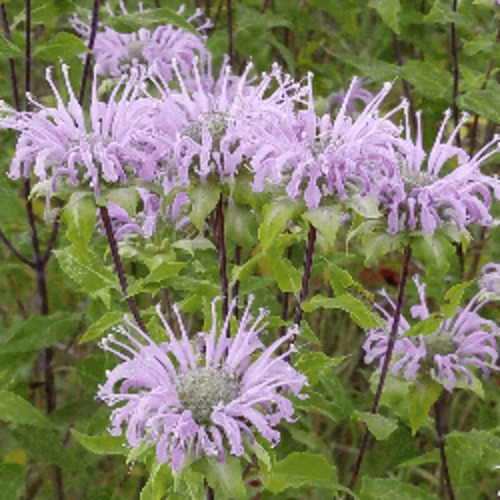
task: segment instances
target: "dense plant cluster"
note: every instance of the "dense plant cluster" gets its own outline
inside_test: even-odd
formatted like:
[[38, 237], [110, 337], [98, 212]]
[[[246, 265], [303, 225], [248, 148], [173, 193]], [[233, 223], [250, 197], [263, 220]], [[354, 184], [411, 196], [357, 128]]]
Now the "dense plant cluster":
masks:
[[[48, 0], [37, 6], [0, 4], [3, 23], [0, 128], [4, 151], [0, 227], [2, 243], [0, 365], [1, 485], [9, 483], [8, 498], [239, 498], [483, 499], [495, 495], [495, 466], [500, 464], [498, 371], [500, 276], [498, 237], [500, 87], [496, 81], [500, 14], [495, 2], [374, 0], [367, 6], [344, 0], [334, 7], [328, 2], [236, 1], [187, 5], [74, 3]], [[19, 85], [17, 62], [24, 62], [24, 81]]]

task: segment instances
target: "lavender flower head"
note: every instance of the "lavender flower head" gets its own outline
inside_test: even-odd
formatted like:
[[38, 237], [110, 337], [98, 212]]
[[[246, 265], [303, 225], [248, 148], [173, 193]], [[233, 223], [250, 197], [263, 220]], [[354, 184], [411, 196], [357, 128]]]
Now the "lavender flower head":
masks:
[[[473, 382], [471, 370], [475, 367], [480, 368], [483, 376], [488, 377], [491, 369], [497, 370], [498, 350], [496, 337], [500, 334], [500, 329], [496, 322], [482, 317], [478, 314], [481, 308], [490, 301], [491, 296], [481, 285], [485, 282], [480, 280], [480, 290], [464, 308], [457, 308], [453, 315], [440, 323], [436, 330], [429, 334], [413, 336], [405, 336], [405, 332], [410, 329], [410, 323], [401, 315], [399, 329], [394, 347], [394, 354], [390, 369], [392, 373], [401, 372], [405, 378], [412, 379], [421, 373], [426, 373], [438, 379], [449, 392], [457, 384], [457, 376], [466, 379], [469, 385]], [[377, 305], [376, 306], [386, 318], [385, 328], [369, 330], [363, 346], [365, 353], [365, 363], [369, 364], [376, 360], [379, 360], [379, 369], [383, 365], [393, 321], [393, 315]], [[414, 277], [421, 303], [410, 308], [412, 318], [423, 321], [431, 316], [427, 306], [425, 294], [425, 285], [420, 283], [417, 277]], [[395, 310], [395, 304], [384, 291], [383, 296], [387, 299], [392, 309]], [[500, 280], [498, 271], [495, 279]]]
[[[207, 50], [205, 46], [203, 37], [170, 24], [159, 26], [153, 30], [142, 28], [132, 33], [120, 33], [107, 26], [103, 25], [96, 35], [93, 52], [98, 69], [99, 76], [120, 78], [123, 74], [129, 74], [132, 67], [145, 71], [154, 64], [166, 80], [171, 80], [173, 76], [172, 60], [177, 60], [179, 68], [184, 75], [188, 75], [195, 59], [199, 58], [203, 60], [207, 59]], [[87, 41], [90, 36], [90, 26], [74, 15], [72, 22], [75, 31]], [[197, 29], [201, 36], [211, 25], [210, 21], [204, 21]], [[194, 15], [188, 18], [188, 23], [197, 20], [202, 16], [201, 10], [197, 10]], [[123, 2], [119, 2], [123, 14], [128, 14]], [[180, 8], [177, 14], [182, 14], [185, 8]], [[114, 13], [108, 8], [110, 16], [114, 17]]]
[[150, 180], [155, 177], [156, 163], [149, 153], [155, 149], [146, 130], [148, 122], [156, 112], [154, 100], [141, 97], [136, 75], [131, 76], [126, 83], [122, 80], [115, 87], [107, 103], [98, 99], [95, 77], [93, 83], [89, 117], [86, 116], [72, 89], [66, 65], [61, 65], [69, 100], [65, 103], [51, 77], [51, 67], [46, 70], [46, 77], [56, 99], [56, 107], [48, 107], [31, 99], [37, 110], [32, 112], [17, 112], [7, 109], [5, 115], [0, 120], [0, 128], [10, 128], [19, 132], [15, 155], [12, 161], [9, 174], [11, 178], [27, 177], [34, 173], [41, 181], [50, 180], [50, 191], [58, 191], [57, 181], [63, 178], [75, 185], [88, 182], [97, 197], [100, 191], [100, 182], [125, 182], [130, 175], [139, 177], [144, 180]]
[[[288, 75], [283, 74], [279, 66], [274, 65], [271, 72], [262, 74], [258, 81], [250, 75], [254, 65], [249, 64], [241, 76], [233, 75], [227, 58], [223, 64], [218, 77], [214, 76], [211, 64], [196, 64], [192, 67], [196, 86], [189, 87], [174, 60], [174, 68], [178, 85], [171, 88], [159, 72], [151, 72], [150, 77], [161, 94], [162, 112], [156, 121], [156, 132], [163, 141], [164, 147], [162, 156], [164, 176], [164, 189], [166, 193], [173, 187], [187, 187], [193, 182], [206, 182], [210, 177], [220, 182], [231, 180], [241, 171], [258, 176], [253, 160], [266, 152], [270, 146], [258, 140], [257, 130], [272, 126], [301, 95], [305, 90]], [[169, 120], [161, 119], [168, 115]]]
[[127, 441], [133, 448], [141, 443], [155, 444], [157, 461], [169, 463], [173, 470], [181, 470], [186, 457], [213, 456], [224, 462], [227, 449], [231, 455], [240, 456], [244, 453], [244, 436], [253, 443], [255, 431], [274, 445], [279, 442], [280, 434], [275, 428], [281, 420], [293, 421], [293, 407], [286, 394], [290, 392], [299, 397], [304, 397], [300, 392], [306, 383], [305, 376], [294, 370], [286, 360], [290, 351], [274, 356], [279, 348], [297, 333], [296, 329], [289, 330], [287, 334], [267, 347], [258, 339], [267, 324], [263, 321], [267, 311], [261, 309], [255, 321], [250, 314], [251, 296], [234, 337], [228, 338], [230, 314], [217, 326], [216, 301], [212, 302], [212, 327], [209, 333], [201, 332], [190, 340], [176, 308], [182, 338], [177, 338], [158, 309], [158, 314], [169, 340], [159, 345], [131, 322], [127, 321], [129, 329], [120, 327], [101, 344], [104, 349], [116, 355], [122, 361], [108, 373], [106, 382], [99, 387], [98, 398], [113, 408], [109, 432], [116, 436], [121, 435], [124, 427]]
[[[462, 148], [452, 144], [468, 117], [466, 113], [445, 142], [443, 137], [452, 112], [447, 111], [430, 152], [426, 154], [422, 144], [421, 114], [417, 112], [417, 134], [415, 142], [411, 139], [408, 105], [405, 109], [406, 137], [396, 140], [396, 147], [399, 152], [399, 178], [394, 185], [388, 184], [386, 188], [381, 190], [378, 198], [383, 210], [388, 212], [388, 231], [394, 233], [406, 229], [414, 230], [419, 229], [428, 234], [434, 233], [439, 227], [451, 222], [460, 231], [470, 224], [475, 223], [486, 226], [492, 223], [490, 212], [492, 189], [496, 199], [500, 198], [500, 181], [495, 177], [488, 176], [481, 173], [480, 167], [484, 162], [497, 153], [500, 145], [498, 136], [488, 143], [471, 158]], [[458, 165], [448, 173], [443, 174], [452, 159]]]
[[325, 196], [335, 196], [343, 200], [351, 196], [373, 196], [377, 194], [379, 177], [391, 179], [395, 168], [394, 151], [392, 145], [400, 130], [388, 120], [388, 114], [384, 117], [379, 116], [379, 106], [392, 87], [390, 83], [385, 84], [382, 90], [373, 97], [361, 113], [355, 118], [348, 116], [348, 106], [359, 86], [357, 78], [353, 79], [341, 107], [333, 121], [327, 114], [320, 118], [315, 114], [312, 87], [312, 75], [308, 76], [306, 99], [302, 100], [303, 109], [295, 110], [290, 106], [274, 128], [262, 134], [261, 140], [269, 145], [265, 153], [252, 159], [257, 173], [254, 183], [256, 190], [262, 190], [265, 180], [276, 183], [285, 182], [287, 194], [294, 199], [303, 196], [308, 208], [313, 209], [317, 208]]

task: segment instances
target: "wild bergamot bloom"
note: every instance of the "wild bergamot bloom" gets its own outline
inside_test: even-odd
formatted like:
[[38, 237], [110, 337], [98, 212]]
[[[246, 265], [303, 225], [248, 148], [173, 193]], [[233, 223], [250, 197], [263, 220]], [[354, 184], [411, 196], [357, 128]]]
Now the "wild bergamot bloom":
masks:
[[452, 112], [447, 111], [435, 139], [433, 146], [427, 155], [423, 146], [421, 119], [420, 113], [416, 114], [417, 126], [415, 142], [411, 139], [408, 106], [405, 106], [406, 137], [397, 139], [395, 145], [398, 152], [398, 176], [380, 192], [378, 199], [383, 210], [388, 212], [388, 231], [394, 233], [407, 229], [419, 229], [428, 234], [434, 233], [438, 227], [451, 223], [460, 231], [470, 224], [474, 222], [484, 226], [492, 224], [490, 210], [492, 189], [496, 198], [500, 198], [500, 181], [496, 178], [481, 173], [480, 166], [498, 152], [499, 138], [495, 137], [471, 158], [464, 149], [452, 144], [468, 117], [465, 114], [460, 122], [451, 133], [446, 141], [442, 140]]
[[130, 176], [148, 180], [154, 179], [156, 172], [156, 162], [150, 153], [154, 151], [152, 136], [146, 129], [152, 116], [157, 112], [154, 100], [141, 96], [136, 76], [130, 76], [125, 83], [123, 78], [115, 87], [108, 101], [101, 101], [98, 97], [95, 77], [93, 82], [90, 108], [88, 116], [78, 101], [69, 80], [68, 67], [63, 64], [62, 69], [69, 100], [64, 101], [51, 76], [51, 68], [47, 68], [46, 77], [55, 97], [56, 107], [47, 106], [32, 100], [35, 111], [19, 112], [3, 109], [7, 112], [0, 120], [0, 128], [11, 128], [18, 132], [19, 136], [9, 174], [11, 178], [27, 177], [34, 173], [41, 181], [50, 180], [53, 193], [59, 189], [58, 182], [68, 181], [74, 184], [88, 183], [98, 197], [102, 180], [108, 183], [126, 182]]
[[289, 106], [276, 121], [276, 126], [267, 130], [258, 130], [261, 134], [260, 140], [266, 145], [265, 153], [252, 158], [256, 174], [254, 184], [256, 190], [262, 189], [265, 180], [285, 183], [287, 194], [293, 198], [303, 197], [309, 210], [317, 208], [325, 197], [334, 196], [342, 200], [354, 196], [374, 195], [374, 189], [379, 189], [379, 177], [391, 179], [395, 169], [393, 142], [401, 131], [387, 119], [389, 115], [381, 116], [379, 112], [380, 105], [393, 86], [387, 82], [381, 91], [373, 97], [358, 116], [348, 116], [348, 106], [358, 87], [356, 77], [352, 81], [341, 107], [333, 120], [327, 113], [321, 117], [315, 113], [312, 86], [312, 75], [308, 75], [305, 97], [298, 108]]
[[[203, 21], [197, 29], [199, 34], [195, 34], [170, 24], [161, 25], [152, 30], [143, 28], [131, 33], [120, 33], [105, 25], [101, 25], [95, 39], [93, 51], [98, 70], [99, 76], [120, 78], [123, 74], [129, 74], [132, 67], [145, 71], [154, 64], [165, 79], [170, 80], [173, 76], [172, 60], [177, 60], [179, 68], [184, 75], [188, 75], [195, 59], [199, 58], [203, 60], [207, 59], [207, 50], [205, 46], [203, 34], [211, 25], [209, 21]], [[74, 15], [72, 22], [75, 31], [87, 41], [90, 36], [91, 29], [89, 25]], [[194, 15], [188, 18], [187, 22], [198, 21], [202, 16], [201, 10], [197, 10]], [[121, 9], [123, 14], [129, 14], [121, 2]], [[177, 14], [182, 14], [184, 9], [180, 9]], [[110, 16], [114, 16], [113, 12], [109, 10]]]
[[[432, 333], [413, 336], [405, 336], [405, 332], [410, 329], [410, 324], [402, 315], [400, 319], [399, 330], [394, 347], [394, 354], [390, 369], [392, 373], [402, 372], [405, 377], [411, 379], [422, 373], [430, 374], [438, 379], [449, 392], [454, 388], [457, 382], [457, 375], [471, 384], [472, 380], [471, 370], [476, 367], [480, 368], [484, 377], [488, 376], [491, 369], [497, 370], [498, 350], [496, 337], [500, 334], [500, 329], [495, 321], [481, 317], [479, 313], [480, 309], [492, 299], [491, 288], [494, 278], [496, 287], [500, 281], [500, 274], [497, 269], [493, 274], [486, 266], [479, 281], [479, 291], [464, 308], [458, 307], [451, 317], [444, 319]], [[368, 364], [378, 359], [380, 368], [383, 365], [393, 321], [393, 315], [376, 305], [386, 319], [385, 327], [369, 330], [363, 348], [365, 352], [364, 360]], [[421, 304], [410, 307], [411, 318], [422, 321], [428, 319], [431, 315], [426, 303], [425, 286], [415, 276], [415, 280]], [[382, 293], [394, 310], [395, 304], [386, 293]]]
[[278, 355], [277, 350], [297, 333], [297, 329], [290, 329], [287, 334], [266, 347], [259, 338], [266, 325], [263, 321], [267, 311], [261, 309], [255, 321], [250, 314], [251, 297], [234, 336], [228, 337], [230, 314], [219, 325], [217, 321], [216, 303], [212, 301], [212, 326], [209, 333], [200, 332], [190, 339], [177, 310], [181, 338], [177, 338], [158, 308], [158, 313], [169, 341], [158, 344], [131, 322], [127, 321], [128, 328], [120, 327], [101, 344], [104, 349], [115, 354], [120, 360], [119, 364], [107, 373], [107, 381], [99, 387], [97, 397], [113, 408], [109, 432], [116, 436], [121, 435], [124, 428], [127, 441], [133, 447], [143, 443], [155, 444], [157, 459], [161, 462], [168, 462], [174, 470], [180, 470], [186, 456], [214, 456], [224, 462], [226, 450], [239, 457], [244, 453], [244, 435], [252, 443], [255, 431], [273, 444], [279, 443], [280, 433], [275, 428], [282, 419], [293, 421], [294, 408], [286, 395], [290, 393], [303, 398], [300, 392], [307, 379], [287, 362], [290, 350]]
[[192, 183], [205, 182], [211, 178], [219, 182], [227, 182], [243, 171], [256, 176], [253, 159], [261, 155], [265, 155], [271, 146], [259, 140], [257, 131], [272, 126], [304, 91], [301, 85], [285, 74], [275, 64], [270, 73], [263, 73], [259, 79], [250, 76], [253, 66], [249, 64], [241, 76], [233, 75], [227, 58], [223, 64], [218, 77], [214, 76], [211, 63], [193, 65], [194, 85], [188, 86], [175, 61], [176, 84], [165, 81], [160, 73], [151, 70], [150, 76], [161, 96], [162, 113], [154, 120], [159, 141], [163, 140], [164, 149], [161, 158], [164, 174], [164, 188], [166, 192], [172, 187], [187, 187]]

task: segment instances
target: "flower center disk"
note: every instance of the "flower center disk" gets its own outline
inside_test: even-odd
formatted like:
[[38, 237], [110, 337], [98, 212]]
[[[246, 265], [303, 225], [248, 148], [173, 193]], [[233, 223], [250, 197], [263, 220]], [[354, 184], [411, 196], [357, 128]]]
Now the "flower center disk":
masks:
[[235, 375], [222, 369], [217, 369], [208, 367], [204, 367], [179, 375], [177, 380], [176, 387], [180, 403], [184, 409], [190, 410], [193, 418], [198, 424], [206, 424], [210, 423], [210, 416], [214, 407], [221, 403], [224, 405], [229, 403], [240, 395], [240, 381]]

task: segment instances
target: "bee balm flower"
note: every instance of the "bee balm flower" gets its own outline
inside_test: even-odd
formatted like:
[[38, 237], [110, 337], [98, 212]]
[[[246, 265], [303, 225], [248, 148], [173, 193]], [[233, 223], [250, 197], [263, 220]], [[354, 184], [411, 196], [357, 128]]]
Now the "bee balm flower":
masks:
[[[478, 366], [485, 377], [489, 375], [490, 369], [497, 369], [498, 351], [496, 337], [500, 333], [500, 329], [494, 321], [481, 317], [478, 312], [491, 298], [488, 288], [483, 288], [484, 278], [479, 280], [480, 290], [464, 308], [457, 308], [453, 315], [440, 323], [434, 332], [425, 335], [405, 336], [405, 333], [412, 325], [401, 315], [398, 335], [394, 347], [394, 356], [390, 369], [392, 373], [402, 372], [406, 378], [412, 379], [422, 372], [430, 373], [443, 383], [449, 392], [455, 387], [458, 375], [465, 377], [468, 383], [472, 383], [471, 369]], [[382, 308], [378, 307], [387, 319], [385, 328], [369, 330], [363, 348], [365, 352], [365, 362], [370, 363], [378, 359], [381, 367], [384, 361], [390, 332], [392, 328], [393, 316]], [[414, 277], [421, 303], [410, 308], [412, 319], [424, 320], [430, 317], [425, 298], [425, 285], [419, 283], [418, 279]], [[396, 305], [384, 294], [393, 309]], [[488, 284], [494, 276], [488, 272]], [[483, 274], [489, 269], [483, 267]]]
[[275, 445], [279, 440], [281, 434], [274, 427], [283, 419], [293, 422], [293, 407], [286, 394], [291, 392], [298, 397], [307, 380], [286, 361], [290, 351], [274, 356], [278, 349], [298, 332], [294, 329], [267, 347], [258, 338], [266, 325], [263, 321], [267, 311], [261, 310], [254, 321], [250, 314], [251, 298], [234, 337], [228, 338], [229, 316], [225, 318], [222, 327], [217, 325], [214, 300], [212, 304], [213, 323], [210, 333], [200, 332], [190, 340], [177, 310], [182, 337], [178, 339], [159, 311], [158, 314], [169, 338], [168, 342], [157, 344], [144, 332], [127, 320], [130, 331], [123, 327], [117, 329], [118, 337], [110, 336], [102, 344], [104, 349], [115, 354], [122, 361], [108, 373], [106, 382], [99, 387], [98, 398], [113, 408], [110, 434], [121, 435], [124, 427], [128, 443], [133, 447], [145, 442], [155, 445], [159, 462], [168, 462], [174, 470], [181, 470], [186, 454], [216, 456], [224, 462], [226, 450], [237, 457], [244, 453], [243, 435], [253, 442], [255, 431]]

